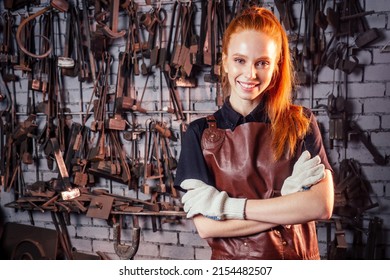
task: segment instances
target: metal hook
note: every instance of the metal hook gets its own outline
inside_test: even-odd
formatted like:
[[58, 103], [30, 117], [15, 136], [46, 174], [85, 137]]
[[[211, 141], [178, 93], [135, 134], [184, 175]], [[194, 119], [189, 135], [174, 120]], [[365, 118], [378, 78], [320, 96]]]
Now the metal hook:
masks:
[[23, 45], [21, 38], [21, 34], [24, 27], [27, 23], [33, 20], [39, 16], [45, 13], [53, 8], [53, 6], [49, 6], [44, 8], [22, 21], [18, 27], [16, 35], [16, 40], [19, 47], [21, 51], [27, 55], [35, 58], [40, 59], [47, 57], [51, 52], [52, 51], [52, 47], [48, 38], [42, 35], [40, 36], [49, 42], [49, 48], [45, 53], [41, 54], [36, 54], [32, 53], [26, 49]]
[[[111, 3], [110, 19], [111, 25], [110, 27], [99, 21], [97, 22], [102, 26], [103, 30], [103, 33], [109, 37], [110, 38], [115, 39], [123, 37], [126, 33], [126, 31], [122, 30], [118, 32], [117, 27], [118, 29], [118, 19], [119, 13], [120, 1], [118, 0], [112, 0]], [[105, 15], [107, 13], [104, 13], [104, 17]]]

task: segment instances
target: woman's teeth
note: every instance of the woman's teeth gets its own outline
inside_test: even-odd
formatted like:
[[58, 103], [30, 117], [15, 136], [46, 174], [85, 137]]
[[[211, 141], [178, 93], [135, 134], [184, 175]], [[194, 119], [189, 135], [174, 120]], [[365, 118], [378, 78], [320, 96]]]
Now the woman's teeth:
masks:
[[239, 83], [243, 88], [247, 89], [251, 89], [257, 86], [257, 84], [253, 83], [247, 83], [239, 82]]

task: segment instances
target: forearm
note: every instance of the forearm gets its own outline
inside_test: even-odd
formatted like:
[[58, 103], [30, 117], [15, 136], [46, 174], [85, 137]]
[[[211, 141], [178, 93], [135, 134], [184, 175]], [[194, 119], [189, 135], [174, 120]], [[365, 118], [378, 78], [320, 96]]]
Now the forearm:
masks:
[[228, 220], [216, 221], [205, 217], [201, 215], [196, 215], [193, 219], [195, 225], [197, 229], [198, 233], [202, 238], [221, 237], [234, 237], [251, 235], [257, 233], [267, 230], [278, 225], [271, 223], [266, 223], [258, 221], [250, 220]]
[[294, 224], [303, 223], [314, 220], [323, 219], [328, 219], [332, 214], [334, 194], [334, 189], [332, 175], [330, 171], [326, 169], [326, 174], [325, 178], [315, 185], [313, 185], [309, 191], [299, 192], [288, 195], [275, 198], [259, 200], [254, 200], [248, 199], [245, 210], [246, 219], [268, 223], [283, 224]]

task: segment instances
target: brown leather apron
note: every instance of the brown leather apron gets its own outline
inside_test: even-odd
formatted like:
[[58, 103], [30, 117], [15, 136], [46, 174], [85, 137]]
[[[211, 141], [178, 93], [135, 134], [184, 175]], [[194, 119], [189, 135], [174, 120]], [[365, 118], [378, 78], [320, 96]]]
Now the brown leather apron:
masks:
[[[208, 120], [209, 126], [202, 135], [202, 143], [203, 153], [207, 164], [215, 178], [215, 185], [217, 189], [226, 191], [232, 197], [254, 199], [266, 199], [280, 195], [280, 190], [284, 180], [292, 173], [293, 164], [297, 159], [283, 159], [276, 162], [273, 158], [271, 144], [271, 136], [270, 125], [265, 123], [251, 122], [237, 126], [234, 131], [218, 129], [212, 116]], [[267, 231], [248, 236], [229, 238], [211, 238], [207, 240], [212, 250], [211, 259], [319, 259], [318, 243], [316, 233], [315, 222], [288, 226], [279, 226]], [[301, 147], [296, 154], [301, 155]]]

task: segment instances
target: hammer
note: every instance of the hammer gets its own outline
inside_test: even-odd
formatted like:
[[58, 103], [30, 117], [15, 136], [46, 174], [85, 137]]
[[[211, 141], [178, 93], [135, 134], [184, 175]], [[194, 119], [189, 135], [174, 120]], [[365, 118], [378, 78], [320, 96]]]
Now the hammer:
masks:
[[[64, 160], [62, 156], [57, 138], [51, 138], [50, 141], [53, 151], [56, 162], [64, 185], [64, 191], [61, 192], [61, 196], [63, 200], [68, 200], [73, 199], [80, 196], [80, 190], [77, 188], [72, 188], [67, 169]], [[45, 151], [47, 151], [47, 147], [46, 146]]]

